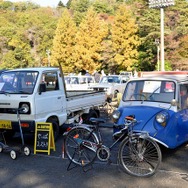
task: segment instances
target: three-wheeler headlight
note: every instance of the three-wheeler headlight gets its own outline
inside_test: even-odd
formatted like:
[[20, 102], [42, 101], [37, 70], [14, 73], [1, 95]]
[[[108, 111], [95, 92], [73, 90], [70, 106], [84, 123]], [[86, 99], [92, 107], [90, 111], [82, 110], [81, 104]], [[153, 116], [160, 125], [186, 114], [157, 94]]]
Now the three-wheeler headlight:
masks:
[[116, 122], [118, 121], [116, 120], [118, 120], [120, 116], [120, 112], [118, 110], [114, 110], [113, 115], [112, 113], [113, 121]]
[[156, 121], [163, 126], [166, 126], [167, 121], [168, 117], [168, 114], [162, 112], [156, 115]]

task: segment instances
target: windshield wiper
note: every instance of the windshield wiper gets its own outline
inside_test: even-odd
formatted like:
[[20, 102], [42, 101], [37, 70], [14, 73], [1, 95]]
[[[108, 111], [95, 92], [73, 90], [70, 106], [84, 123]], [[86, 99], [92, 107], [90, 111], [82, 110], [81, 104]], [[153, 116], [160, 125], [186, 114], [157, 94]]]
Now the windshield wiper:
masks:
[[148, 97], [148, 99], [152, 100], [150, 99], [154, 100], [152, 98], [153, 94], [155, 94], [155, 92], [162, 86], [160, 86], [154, 90]]
[[11, 93], [7, 91], [0, 91], [0, 95], [1, 94], [9, 95]]
[[11, 92], [7, 91], [0, 91], [0, 94], [6, 94], [4, 95], [15, 94], [31, 94], [31, 93], [26, 91], [20, 90], [18, 91]]
[[18, 93], [25, 94], [31, 94], [31, 93], [23, 90], [19, 90]]

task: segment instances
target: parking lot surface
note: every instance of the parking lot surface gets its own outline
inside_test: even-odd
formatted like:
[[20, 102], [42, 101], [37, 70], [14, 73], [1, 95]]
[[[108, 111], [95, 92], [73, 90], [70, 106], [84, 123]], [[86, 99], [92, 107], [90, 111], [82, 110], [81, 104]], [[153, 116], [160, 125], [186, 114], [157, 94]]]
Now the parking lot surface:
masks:
[[[109, 164], [96, 160], [91, 169], [86, 172], [85, 173], [81, 167], [76, 167], [70, 170], [66, 170], [69, 164], [69, 160], [65, 157], [65, 159], [62, 159], [62, 142], [63, 138], [61, 135], [55, 144], [56, 148], [56, 151], [51, 150], [50, 155], [42, 153], [33, 154], [34, 140], [32, 136], [25, 135], [25, 141], [31, 149], [33, 153], [29, 156], [25, 156], [24, 154], [18, 155], [17, 160], [12, 160], [9, 155], [10, 154], [4, 152], [0, 153], [0, 188], [13, 188], [17, 187], [24, 188], [42, 187], [49, 188], [72, 188], [76, 187], [85, 188], [131, 188], [135, 187], [146, 188], [170, 188], [168, 187], [177, 188], [183, 188], [188, 186], [188, 165], [187, 161], [188, 151], [188, 144], [185, 144], [175, 150], [162, 149], [162, 153], [163, 157], [161, 166], [154, 176], [147, 178], [140, 178], [131, 176], [123, 172], [118, 166], [116, 162], [117, 148], [112, 151], [111, 164]], [[112, 130], [111, 126], [104, 126], [101, 129], [104, 140], [106, 145], [110, 145], [112, 142]], [[20, 145], [21, 141], [19, 136], [7, 141], [11, 145]]]

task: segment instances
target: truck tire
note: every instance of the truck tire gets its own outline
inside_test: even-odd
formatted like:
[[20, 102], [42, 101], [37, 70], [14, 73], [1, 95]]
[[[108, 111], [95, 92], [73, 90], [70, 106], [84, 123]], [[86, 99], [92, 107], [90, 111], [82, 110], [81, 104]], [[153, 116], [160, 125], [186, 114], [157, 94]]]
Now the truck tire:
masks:
[[90, 118], [95, 117], [93, 118], [98, 118], [99, 117], [99, 113], [96, 112], [96, 110], [89, 110], [91, 111], [87, 114], [84, 114], [82, 115], [83, 123], [87, 124], [91, 124], [90, 120], [89, 122]]
[[59, 126], [58, 122], [53, 119], [49, 119], [48, 121], [47, 119], [47, 122], [52, 123], [53, 130], [54, 136], [54, 140], [56, 141], [59, 135]]

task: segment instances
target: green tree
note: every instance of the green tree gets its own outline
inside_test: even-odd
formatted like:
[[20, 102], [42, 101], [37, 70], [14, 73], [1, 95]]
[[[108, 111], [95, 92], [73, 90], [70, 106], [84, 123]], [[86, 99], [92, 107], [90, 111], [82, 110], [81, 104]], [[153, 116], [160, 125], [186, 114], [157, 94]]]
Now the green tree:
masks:
[[139, 55], [138, 61], [135, 65], [138, 71], [139, 70], [148, 71], [155, 70], [155, 67], [157, 67], [157, 47], [155, 43], [155, 40], [160, 38], [160, 15], [158, 11], [160, 10], [156, 9], [149, 9], [148, 2], [149, 1], [142, 0], [138, 0], [136, 1], [127, 1], [127, 3], [131, 8], [131, 9], [135, 14], [136, 22], [139, 26], [138, 29], [138, 33], [141, 43], [138, 49]]
[[76, 26], [68, 10], [64, 10], [64, 11], [61, 18], [60, 17], [59, 21], [57, 25], [57, 28], [55, 32], [55, 36], [53, 42], [52, 56], [51, 57], [52, 61], [52, 65], [57, 66], [58, 66], [60, 63], [62, 67], [64, 72], [70, 72], [74, 71], [75, 66], [74, 63], [75, 62], [74, 57], [74, 48], [76, 40], [75, 39], [76, 34], [77, 30]]
[[[0, 68], [5, 68], [7, 63], [9, 67], [19, 68], [17, 67], [39, 66], [41, 63], [41, 61], [45, 61], [46, 57], [46, 49], [50, 49], [52, 45], [52, 41], [54, 34], [56, 26], [57, 20], [53, 13], [54, 13], [52, 9], [46, 8], [38, 8], [29, 6], [27, 10], [23, 11], [19, 11], [19, 7], [17, 11], [8, 10], [0, 15], [1, 22], [0, 23], [0, 50], [2, 53], [0, 57]], [[8, 61], [7, 54], [9, 58], [14, 56], [10, 64]], [[17, 63], [18, 60], [21, 63]]]
[[93, 5], [94, 9], [97, 13], [101, 13], [112, 14], [114, 13], [114, 8], [113, 4], [109, 3], [109, 1], [107, 0], [99, 1], [101, 0], [97, 0], [95, 1], [94, 1]]
[[63, 1], [59, 1], [58, 6], [59, 7], [65, 7], [65, 5], [61, 2]]
[[[133, 3], [133, 6], [130, 8], [133, 9], [137, 18], [137, 22], [139, 26], [139, 36], [142, 42], [139, 48], [139, 63], [135, 66], [139, 67], [139, 70], [155, 70], [157, 62], [157, 48], [155, 43], [155, 39], [160, 39], [160, 9], [149, 9], [148, 2], [142, 0], [138, 0], [134, 2], [127, 1], [130, 3], [129, 4]], [[181, 56], [178, 52], [179, 47], [181, 39], [187, 32], [187, 21], [188, 11], [187, 7], [188, 3], [186, 0], [175, 0], [175, 6], [171, 6], [164, 9], [164, 13], [165, 17], [164, 21], [165, 25], [164, 31], [165, 31], [164, 41], [165, 43], [165, 62], [165, 70], [170, 70], [166, 68], [167, 67], [172, 67], [173, 70], [179, 69], [179, 64], [185, 64], [185, 58], [181, 58]]]
[[77, 25], [79, 25], [84, 17], [85, 17], [86, 13], [88, 9], [91, 5], [91, 1], [89, 0], [72, 0], [70, 6], [71, 12], [72, 10], [74, 14], [73, 15], [74, 20]]

